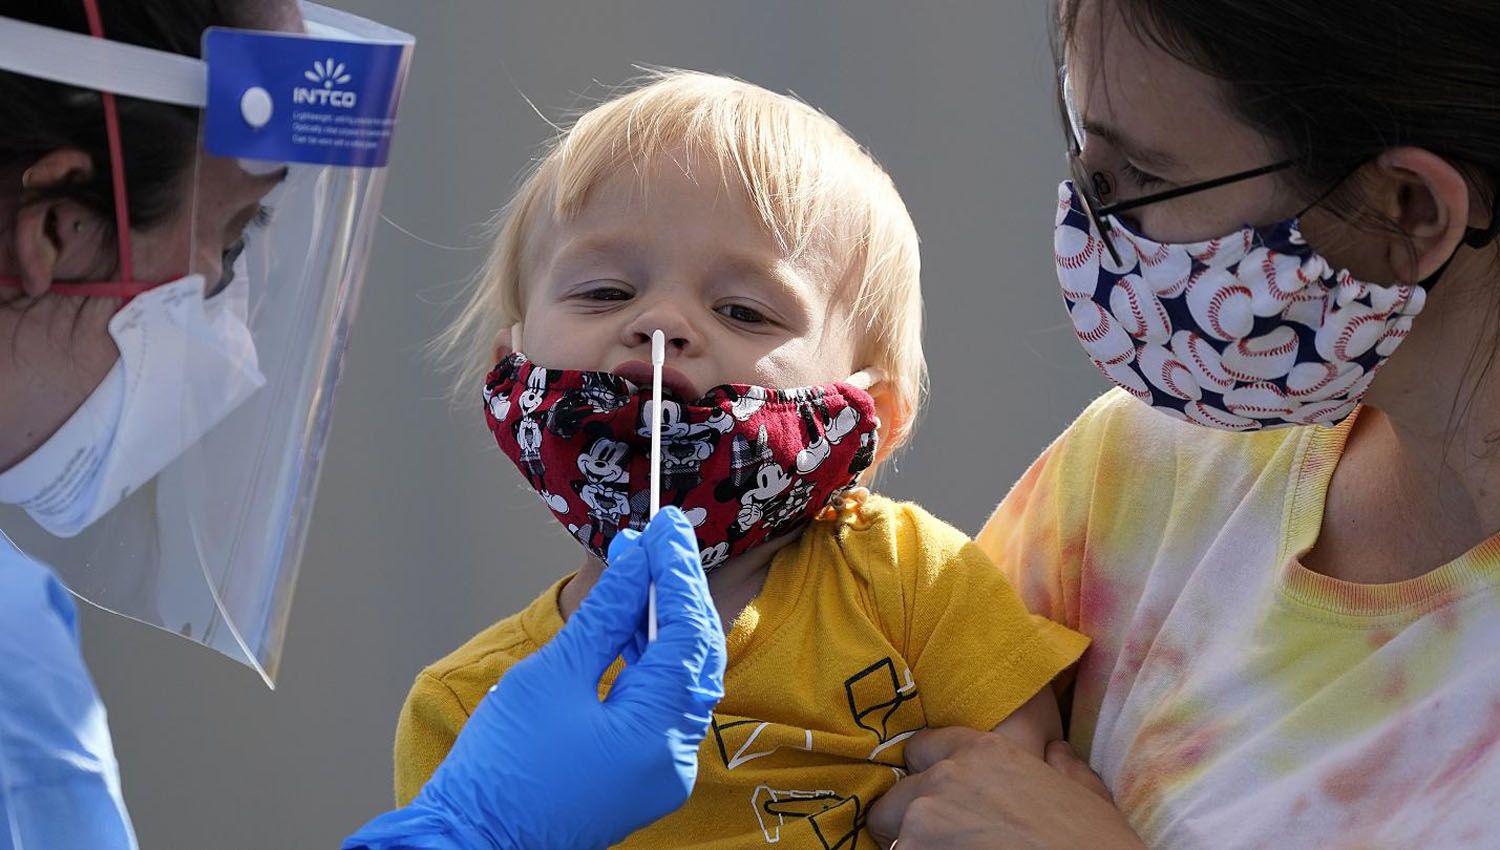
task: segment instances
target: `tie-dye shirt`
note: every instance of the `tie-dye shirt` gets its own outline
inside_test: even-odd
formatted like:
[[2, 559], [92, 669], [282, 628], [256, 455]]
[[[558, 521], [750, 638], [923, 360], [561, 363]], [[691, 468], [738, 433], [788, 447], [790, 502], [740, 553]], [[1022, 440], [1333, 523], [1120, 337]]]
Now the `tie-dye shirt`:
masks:
[[1298, 562], [1318, 537], [1327, 488], [1353, 420], [1336, 429], [1304, 428], [1237, 436], [1174, 421], [1118, 391], [1099, 400], [1038, 460], [992, 517], [978, 542], [1012, 578], [1028, 606], [1094, 639], [1076, 672], [1070, 736], [1111, 788], [1118, 803], [1148, 845], [1175, 848], [1327, 848], [1500, 847], [1500, 559], [1500, 537], [1419, 578], [1393, 584], [1360, 586], [1314, 573]]

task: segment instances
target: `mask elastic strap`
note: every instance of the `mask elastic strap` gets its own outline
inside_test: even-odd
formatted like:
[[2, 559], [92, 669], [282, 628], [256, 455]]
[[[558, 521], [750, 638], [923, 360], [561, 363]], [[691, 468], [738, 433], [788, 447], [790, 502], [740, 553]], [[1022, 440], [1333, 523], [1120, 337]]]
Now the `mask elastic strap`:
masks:
[[[1492, 209], [1491, 221], [1486, 228], [1466, 228], [1462, 241], [1463, 245], [1476, 249], [1483, 249], [1500, 237], [1500, 187], [1497, 187]], [[1430, 294], [1457, 255], [1457, 248], [1454, 253], [1433, 273], [1416, 284]], [[1347, 173], [1298, 213], [1295, 218], [1299, 220], [1309, 211], [1323, 202], [1345, 181], [1357, 171], [1358, 167]]]
[[1462, 245], [1432, 274], [1417, 284], [1430, 294], [1448, 268], [1457, 256], [1459, 250], [1464, 246], [1478, 250], [1486, 247], [1500, 237], [1500, 189], [1497, 189], [1490, 224], [1484, 228], [1466, 228], [1462, 241]]
[[1500, 237], [1500, 184], [1495, 187], [1495, 197], [1492, 204], [1492, 215], [1490, 224], [1485, 228], [1468, 228], [1465, 233], [1464, 243], [1471, 248], [1480, 249], [1486, 247]]
[[867, 393], [876, 385], [884, 381], [888, 378], [883, 369], [872, 367], [858, 371], [843, 382]]
[[[133, 279], [133, 259], [129, 227], [128, 202], [116, 101], [112, 92], [100, 91], [105, 118], [112, 177], [114, 210], [116, 222], [119, 277], [125, 282]], [[97, 0], [83, 0], [91, 35], [102, 40], [105, 36]]]
[[1294, 219], [1299, 220], [1314, 208], [1319, 206], [1331, 196], [1363, 166], [1362, 164], [1351, 167], [1339, 178], [1333, 182], [1310, 202], [1295, 214]]

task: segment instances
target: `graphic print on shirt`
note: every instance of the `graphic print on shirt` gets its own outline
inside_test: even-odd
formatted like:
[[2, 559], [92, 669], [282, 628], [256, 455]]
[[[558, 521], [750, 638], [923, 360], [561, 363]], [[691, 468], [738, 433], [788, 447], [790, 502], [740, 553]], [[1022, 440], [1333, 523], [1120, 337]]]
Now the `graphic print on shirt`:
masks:
[[714, 715], [710, 721], [717, 746], [726, 769], [732, 770], [752, 760], [770, 755], [782, 748], [812, 751], [813, 731], [752, 719], [721, 720], [720, 715]]
[[899, 678], [894, 660], [888, 657], [874, 663], [845, 681], [848, 706], [855, 723], [877, 736], [876, 744], [867, 757], [870, 761], [896, 768], [904, 768], [904, 761], [887, 761], [880, 758], [881, 754], [925, 728], [925, 718], [917, 700], [918, 692], [909, 668], [903, 667]]
[[[771, 721], [715, 713], [711, 723], [714, 744], [726, 770], [732, 771], [754, 761], [784, 751], [801, 751], [851, 759], [849, 734], [857, 729], [873, 737], [863, 760], [892, 771], [897, 780], [906, 774], [898, 745], [926, 726], [917, 688], [909, 668], [888, 656], [848, 676], [841, 684], [848, 721], [840, 718], [826, 730], [842, 739], [843, 745], [815, 747], [814, 730]], [[762, 783], [751, 790], [750, 805], [768, 845], [780, 842], [783, 828], [793, 819], [806, 820], [823, 848], [851, 850], [857, 846], [858, 836], [865, 826], [866, 804], [855, 794], [845, 794], [834, 788], [781, 788]]]
[[[864, 826], [863, 807], [857, 796], [846, 796], [829, 789], [808, 790], [780, 789], [761, 784], [751, 791], [750, 805], [767, 844], [775, 844], [781, 840], [781, 831], [789, 819], [806, 820], [823, 848], [843, 848], [853, 850], [859, 831]], [[731, 770], [784, 749], [813, 751], [813, 731], [761, 720], [721, 717], [717, 715], [712, 718], [712, 730], [719, 754], [726, 768]]]
[[774, 789], [767, 785], [760, 785], [753, 791], [751, 801], [767, 844], [780, 843], [781, 830], [788, 818], [805, 819], [809, 824], [814, 835], [825, 850], [854, 850], [858, 845], [858, 835], [864, 825], [866, 812], [858, 796], [844, 797], [830, 790], [804, 791]]

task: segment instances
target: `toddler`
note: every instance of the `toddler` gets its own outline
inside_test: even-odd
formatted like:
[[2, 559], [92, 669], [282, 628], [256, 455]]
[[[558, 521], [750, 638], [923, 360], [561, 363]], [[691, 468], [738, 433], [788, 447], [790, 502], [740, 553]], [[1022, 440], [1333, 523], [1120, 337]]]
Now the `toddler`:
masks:
[[[998, 570], [964, 535], [913, 505], [897, 503], [857, 487], [909, 437], [924, 383], [917, 236], [888, 174], [830, 118], [795, 100], [730, 78], [667, 71], [587, 112], [555, 142], [511, 203], [474, 296], [445, 341], [481, 365], [469, 380], [501, 449], [585, 553], [581, 569], [419, 674], [400, 718], [396, 748], [397, 799], [405, 804], [436, 769], [479, 700], [506, 670], [553, 638], [600, 574], [610, 538], [647, 520], [652, 333], [663, 330], [667, 344], [662, 411], [662, 500], [680, 506], [693, 522], [716, 605], [729, 634], [725, 694], [701, 749], [698, 783], [683, 808], [629, 838], [625, 846], [759, 847], [768, 844], [826, 848], [874, 846], [864, 826], [869, 806], [903, 774], [903, 742], [925, 726], [996, 728], [1038, 753], [1061, 732], [1049, 682], [1081, 654], [1086, 639], [1027, 612]], [[603, 695], [623, 662], [617, 661], [600, 684]]]

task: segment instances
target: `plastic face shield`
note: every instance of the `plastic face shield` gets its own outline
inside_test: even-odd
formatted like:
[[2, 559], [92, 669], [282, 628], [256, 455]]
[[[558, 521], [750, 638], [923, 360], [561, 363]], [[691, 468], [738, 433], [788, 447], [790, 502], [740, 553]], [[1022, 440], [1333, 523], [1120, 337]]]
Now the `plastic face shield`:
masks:
[[50, 565], [74, 593], [91, 603], [204, 644], [254, 668], [273, 686], [278, 668], [348, 333], [360, 295], [383, 189], [387, 158], [413, 45], [411, 36], [335, 10], [303, 3], [306, 33], [213, 29], [204, 34], [202, 60], [108, 41], [108, 34], [63, 32], [0, 18], [0, 70], [51, 80], [72, 96], [101, 98], [111, 132], [113, 174], [124, 169], [118, 151], [155, 140], [120, 138], [115, 116], [126, 98], [176, 105], [197, 118], [199, 144], [188, 170], [179, 226], [185, 248], [183, 267], [156, 281], [132, 268], [130, 243], [151, 234], [129, 229], [122, 180], [115, 179], [120, 238], [118, 271], [111, 281], [55, 281], [56, 293], [126, 298], [117, 320], [137, 341], [121, 351], [155, 359], [121, 390], [124, 413], [112, 442], [145, 419], [170, 438], [139, 437], [153, 451], [168, 443], [173, 451], [145, 482], [114, 472], [150, 452], [104, 452], [101, 469], [73, 478], [76, 487], [114, 487], [101, 502], [112, 506], [78, 530], [50, 528], [19, 505], [0, 505], [0, 527], [30, 556]]

